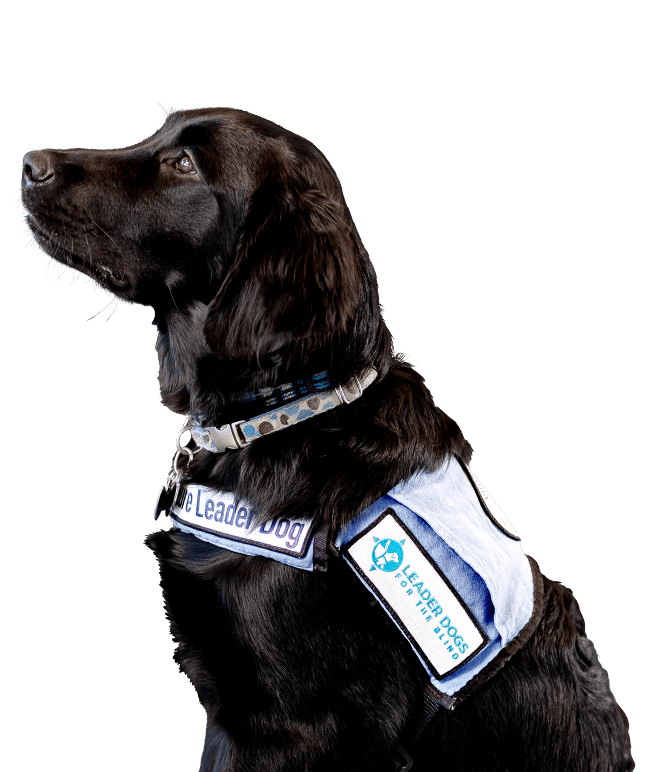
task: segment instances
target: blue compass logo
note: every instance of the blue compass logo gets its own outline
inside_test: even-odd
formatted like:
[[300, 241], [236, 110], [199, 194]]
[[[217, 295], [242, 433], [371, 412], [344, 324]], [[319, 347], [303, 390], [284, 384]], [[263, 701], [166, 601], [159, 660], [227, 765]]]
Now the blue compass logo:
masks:
[[397, 570], [400, 566], [403, 560], [403, 550], [402, 546], [406, 540], [397, 541], [389, 538], [381, 540], [373, 536], [375, 543], [372, 553], [372, 557], [373, 565], [370, 570], [378, 569], [385, 572], [391, 572]]

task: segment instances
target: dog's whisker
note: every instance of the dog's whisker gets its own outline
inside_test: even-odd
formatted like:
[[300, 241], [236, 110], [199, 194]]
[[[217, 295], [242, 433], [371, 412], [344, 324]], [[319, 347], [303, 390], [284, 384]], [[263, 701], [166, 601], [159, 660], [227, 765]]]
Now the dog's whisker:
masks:
[[96, 318], [104, 311], [108, 308], [113, 301], [109, 300], [107, 304], [96, 313], [86, 319], [87, 322], [92, 322], [92, 320]]
[[44, 279], [47, 279], [52, 269], [55, 262], [52, 258], [46, 262], [45, 268]]
[[88, 239], [86, 233], [84, 233], [84, 237], [86, 242], [87, 248], [87, 254], [88, 258], [92, 264], [92, 255], [91, 250]]
[[87, 321], [90, 321], [95, 318], [109, 307], [113, 302], [117, 302], [117, 298], [113, 297], [102, 309], [94, 314], [94, 315], [87, 319]]
[[180, 310], [177, 305], [172, 292], [171, 287], [170, 288], [168, 284], [167, 287], [172, 298], [172, 300], [176, 308], [176, 310], [180, 312]]
[[[41, 269], [46, 268], [45, 274], [42, 279], [47, 280], [52, 273], [46, 269], [52, 264], [56, 262], [56, 260], [43, 252], [36, 240], [27, 223], [27, 210], [22, 201], [20, 193], [20, 185], [14, 191], [15, 198], [12, 203], [16, 205], [16, 210], [20, 212], [20, 216], [16, 221], [16, 225], [21, 225], [20, 237], [23, 241], [27, 241], [27, 248], [33, 252], [39, 252], [46, 258], [46, 262], [41, 265]], [[67, 266], [60, 266], [63, 272], [62, 276], [66, 277], [70, 272], [71, 276], [70, 284], [65, 289], [67, 292], [79, 279], [81, 273], [74, 268]]]
[[110, 314], [106, 320], [106, 322], [108, 322], [114, 313], [119, 304], [119, 298], [115, 297], [114, 300], [115, 304]]
[[121, 254], [120, 248], [111, 236], [97, 223], [91, 218], [91, 222], [104, 233], [107, 237], [115, 246], [118, 250], [119, 253]]

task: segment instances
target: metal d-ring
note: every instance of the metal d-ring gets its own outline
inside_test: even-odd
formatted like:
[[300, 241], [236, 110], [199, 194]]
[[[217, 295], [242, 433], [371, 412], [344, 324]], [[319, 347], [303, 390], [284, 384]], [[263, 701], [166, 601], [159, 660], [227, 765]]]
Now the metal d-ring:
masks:
[[180, 441], [183, 434], [187, 431], [191, 432], [192, 420], [188, 417], [186, 421], [178, 433], [176, 439], [176, 443], [177, 451], [174, 457], [172, 468], [177, 481], [183, 474], [179, 467], [179, 463], [181, 456], [188, 456], [187, 468], [189, 469], [194, 457], [194, 452], [189, 447], [181, 445]]
[[189, 468], [192, 462], [194, 457], [194, 453], [188, 448], [184, 447], [180, 447], [174, 457], [173, 466], [174, 473], [179, 477], [183, 474], [179, 468], [179, 463], [180, 457], [184, 455], [189, 457], [187, 467]]
[[176, 438], [176, 443], [177, 451], [182, 453], [186, 450], [185, 446], [181, 446], [180, 441], [183, 434], [187, 431], [191, 431], [192, 422], [190, 418], [187, 418], [187, 420], [179, 431]]

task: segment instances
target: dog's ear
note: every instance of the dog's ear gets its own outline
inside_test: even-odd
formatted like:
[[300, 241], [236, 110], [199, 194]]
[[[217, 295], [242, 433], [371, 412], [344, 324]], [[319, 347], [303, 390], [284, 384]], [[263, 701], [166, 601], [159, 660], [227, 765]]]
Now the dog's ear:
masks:
[[346, 328], [355, 311], [360, 292], [360, 265], [352, 229], [346, 220], [346, 209], [323, 192], [312, 188], [303, 180], [270, 178], [266, 180], [253, 194], [235, 258], [222, 286], [209, 307], [204, 336], [211, 348], [225, 358], [233, 360], [249, 360], [276, 351], [292, 341], [307, 340], [310, 346], [319, 347]]

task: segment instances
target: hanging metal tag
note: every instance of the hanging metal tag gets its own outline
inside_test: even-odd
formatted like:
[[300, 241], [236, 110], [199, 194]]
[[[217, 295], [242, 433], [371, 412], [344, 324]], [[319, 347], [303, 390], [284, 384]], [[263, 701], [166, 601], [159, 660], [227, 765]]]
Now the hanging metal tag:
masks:
[[154, 519], [157, 520], [161, 513], [169, 515], [173, 508], [174, 501], [176, 497], [176, 486], [170, 489], [169, 490], [165, 484], [160, 491], [154, 514]]
[[[178, 433], [176, 441], [177, 448], [165, 485], [161, 488], [154, 513], [154, 518], [156, 521], [162, 512], [167, 516], [171, 513], [179, 495], [182, 480], [186, 476], [194, 457], [193, 451], [186, 447], [180, 444], [180, 439], [183, 433], [189, 430], [189, 419]], [[180, 468], [179, 461], [184, 456], [188, 456], [187, 465], [184, 471]]]

